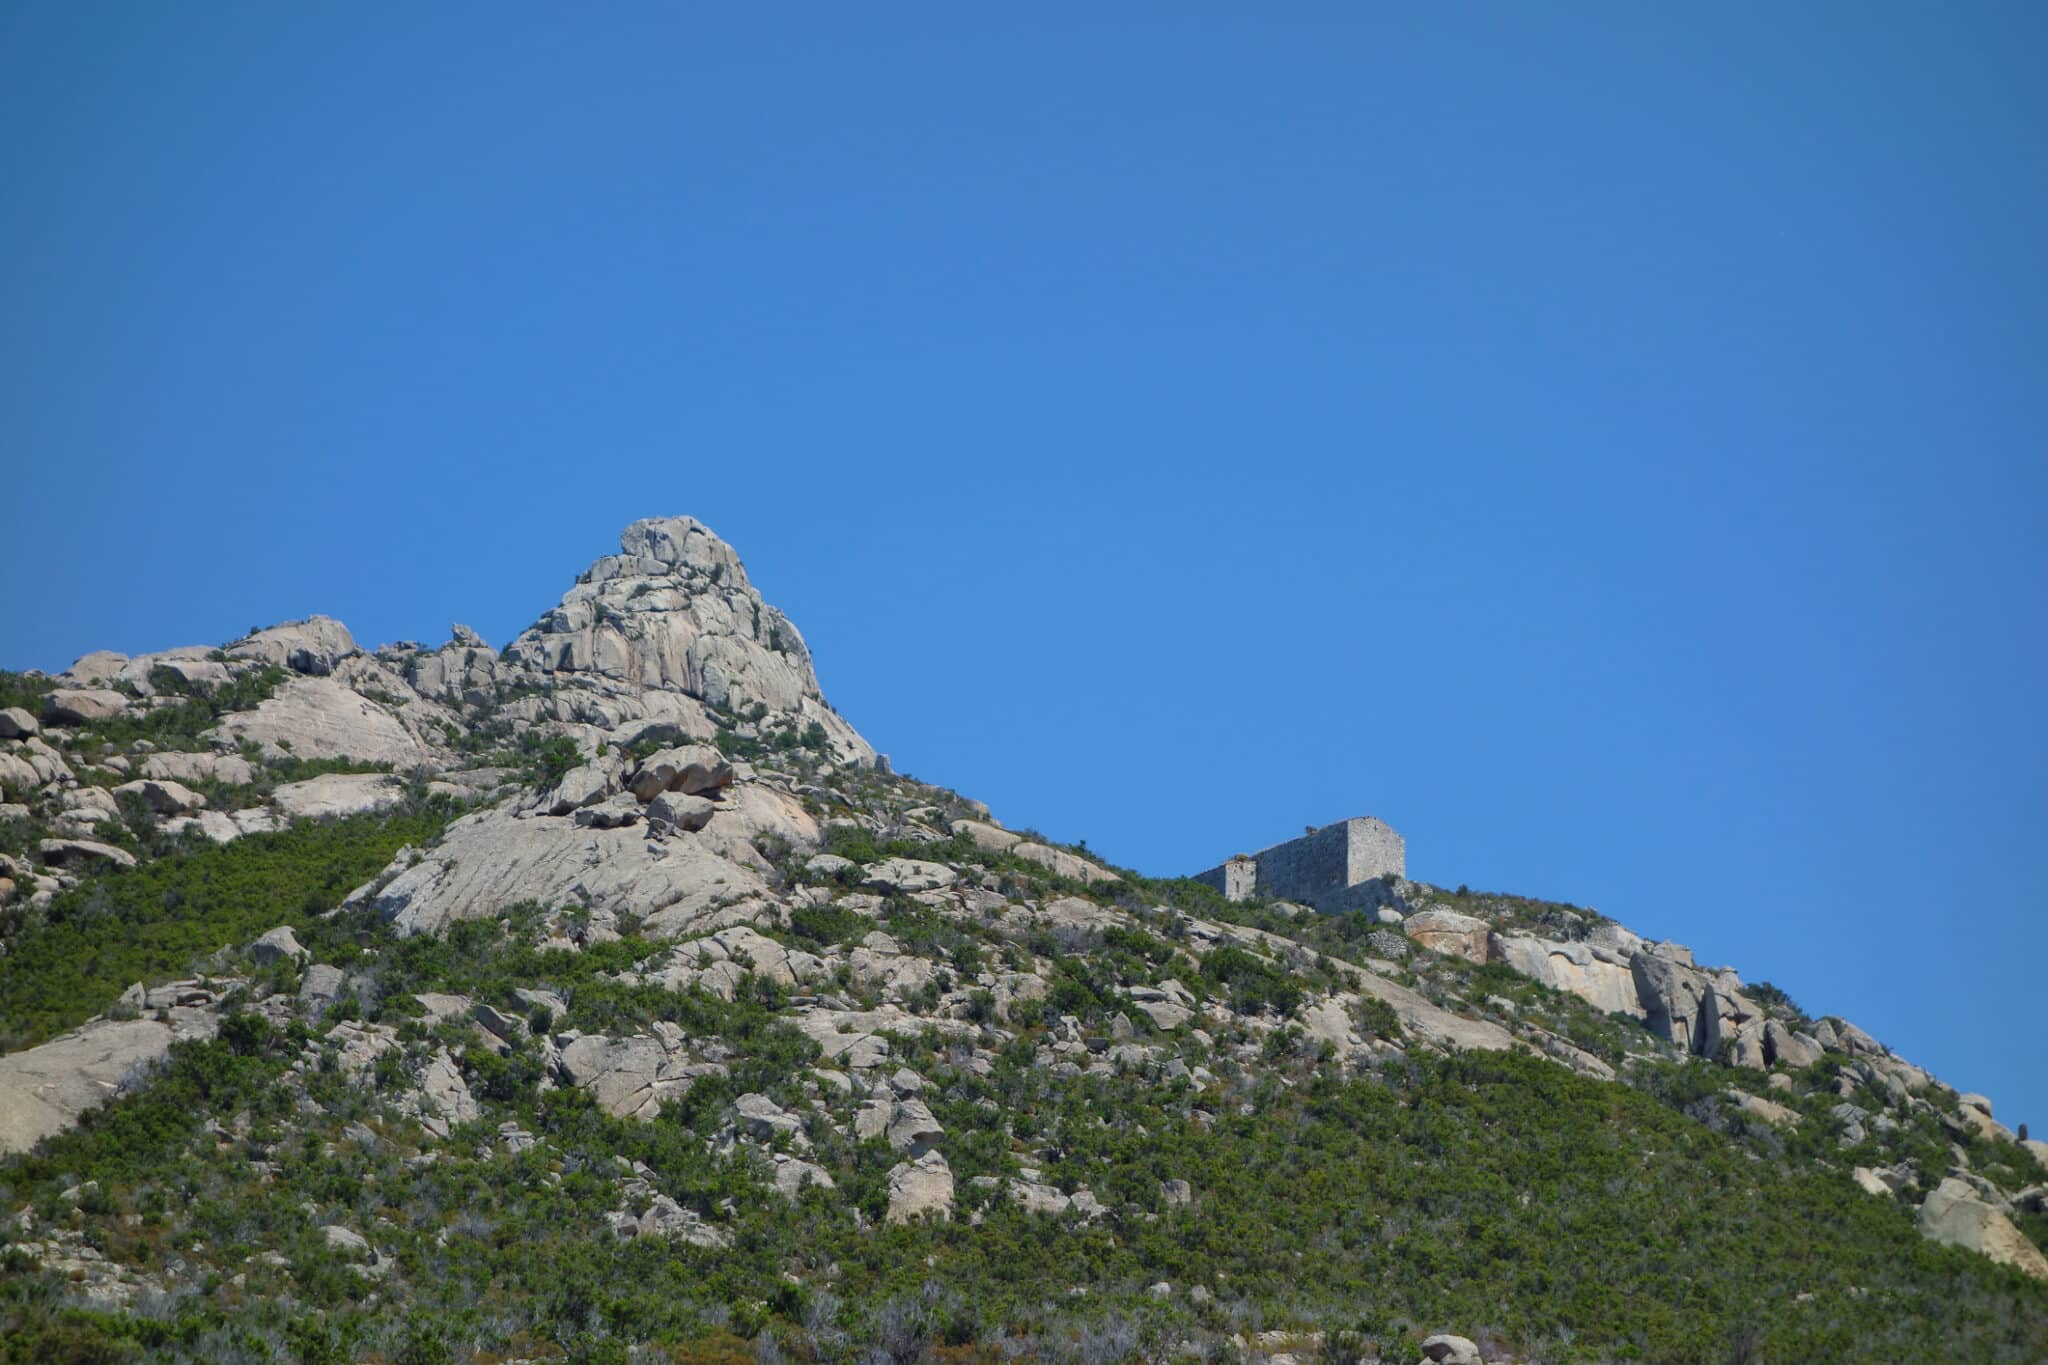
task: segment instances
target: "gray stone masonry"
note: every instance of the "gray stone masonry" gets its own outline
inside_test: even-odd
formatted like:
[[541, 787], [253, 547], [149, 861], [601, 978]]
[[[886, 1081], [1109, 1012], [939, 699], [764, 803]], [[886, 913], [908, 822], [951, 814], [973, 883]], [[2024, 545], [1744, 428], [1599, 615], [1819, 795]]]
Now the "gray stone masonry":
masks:
[[1338, 822], [1252, 855], [1240, 855], [1195, 877], [1237, 902], [1256, 895], [1295, 901], [1331, 913], [1356, 908], [1372, 900], [1372, 888], [1362, 886], [1382, 878], [1405, 876], [1405, 843], [1401, 836], [1385, 823], [1369, 816]]

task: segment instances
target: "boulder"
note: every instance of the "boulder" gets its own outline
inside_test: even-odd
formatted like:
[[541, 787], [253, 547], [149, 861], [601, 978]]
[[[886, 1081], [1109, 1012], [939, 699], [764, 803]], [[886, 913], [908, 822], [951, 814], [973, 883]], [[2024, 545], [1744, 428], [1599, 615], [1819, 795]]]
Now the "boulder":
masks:
[[716, 748], [708, 745], [689, 745], [660, 751], [650, 756], [627, 778], [626, 787], [644, 804], [663, 792], [698, 795], [719, 790], [731, 785], [735, 779], [735, 769]]
[[251, 958], [260, 966], [269, 966], [281, 961], [300, 962], [310, 957], [307, 950], [300, 944], [291, 926], [278, 926], [266, 932], [254, 941], [249, 950]]
[[955, 1189], [954, 1178], [942, 1154], [934, 1150], [894, 1166], [887, 1175], [888, 1201], [886, 1220], [891, 1223], [905, 1223], [921, 1217], [949, 1220], [953, 1209]]
[[677, 831], [694, 832], [702, 830], [720, 808], [717, 803], [703, 796], [676, 792], [662, 792], [646, 804], [645, 812], [648, 820], [663, 822]]
[[730, 1111], [734, 1126], [739, 1132], [764, 1141], [772, 1140], [778, 1135], [796, 1136], [802, 1132], [802, 1122], [798, 1117], [784, 1110], [764, 1094], [748, 1093], [735, 1100]]
[[482, 1115], [481, 1109], [468, 1087], [459, 1068], [447, 1050], [443, 1048], [436, 1051], [422, 1070], [418, 1084], [419, 1101], [413, 1108], [422, 1125], [436, 1136], [445, 1138], [453, 1125], [477, 1121]]
[[813, 1185], [829, 1190], [837, 1187], [829, 1173], [821, 1167], [786, 1153], [776, 1153], [773, 1158], [772, 1186], [783, 1197], [793, 1200], [797, 1199], [805, 1187]]
[[1767, 1059], [1773, 1065], [1795, 1070], [1802, 1069], [1820, 1060], [1824, 1050], [1818, 1040], [1808, 1035], [1797, 1032], [1777, 1020], [1768, 1020], [1764, 1026], [1763, 1045]]
[[256, 632], [228, 647], [226, 653], [232, 658], [252, 659], [308, 675], [323, 677], [331, 673], [342, 660], [359, 652], [351, 634], [342, 623], [326, 616], [314, 615], [303, 620], [284, 623]]
[[113, 651], [94, 651], [78, 659], [62, 676], [81, 686], [95, 686], [115, 680], [129, 660], [127, 655]]
[[350, 1259], [365, 1260], [373, 1259], [374, 1254], [367, 1240], [358, 1233], [339, 1225], [328, 1225], [322, 1228], [323, 1240], [328, 1247]]
[[1427, 1360], [1438, 1365], [1486, 1365], [1476, 1345], [1469, 1339], [1446, 1332], [1438, 1332], [1426, 1337], [1422, 1344], [1423, 1353]]
[[639, 800], [630, 792], [620, 792], [595, 804], [582, 807], [574, 812], [573, 822], [577, 827], [604, 830], [622, 829], [638, 824], [643, 816], [643, 809]]
[[1433, 951], [1461, 957], [1476, 963], [1485, 963], [1490, 957], [1490, 927], [1486, 921], [1439, 906], [1430, 906], [1408, 917], [1403, 924], [1403, 931], [1415, 942]]
[[133, 868], [136, 864], [136, 858], [121, 848], [94, 841], [81, 839], [44, 839], [39, 842], [38, 851], [45, 863], [56, 866], [75, 867], [94, 862], [106, 863], [118, 868]]
[[945, 888], [953, 885], [958, 876], [952, 869], [941, 864], [909, 858], [890, 858], [867, 866], [864, 870], [863, 885], [873, 889], [908, 894]]
[[586, 1090], [601, 1109], [615, 1117], [649, 1120], [659, 1115], [664, 1098], [687, 1090], [693, 1079], [687, 1059], [672, 1053], [660, 1038], [641, 1035], [619, 1038], [591, 1036], [572, 1039], [559, 1050], [558, 1070], [569, 1083]]
[[617, 790], [615, 772], [608, 761], [591, 761], [572, 768], [540, 799], [539, 810], [546, 815], [563, 816], [606, 799]]
[[297, 999], [300, 1013], [317, 1018], [340, 999], [346, 987], [346, 974], [338, 967], [326, 964], [310, 966], [303, 974]]
[[154, 813], [161, 816], [177, 816], [203, 809], [207, 804], [206, 798], [178, 782], [166, 779], [144, 778], [118, 785], [113, 789], [115, 796], [129, 795], [137, 797]]
[[729, 1245], [729, 1239], [715, 1228], [704, 1223], [694, 1211], [684, 1209], [668, 1196], [657, 1194], [635, 1225], [638, 1237], [660, 1237], [710, 1249], [722, 1248]]
[[124, 694], [106, 689], [86, 688], [55, 690], [45, 695], [43, 719], [50, 723], [69, 726], [84, 725], [116, 716], [127, 708], [129, 701]]
[[40, 724], [32, 714], [20, 707], [0, 708], [0, 739], [13, 739], [30, 737], [39, 733]]
[[1974, 1188], [1962, 1179], [1952, 1176], [1945, 1178], [1922, 1205], [1918, 1217], [1921, 1233], [1934, 1241], [1975, 1251], [1998, 1263], [2010, 1265], [2035, 1278], [2048, 1280], [2048, 1258], [1999, 1210], [1979, 1198]]
[[1710, 984], [1699, 971], [1650, 952], [1637, 952], [1629, 962], [1648, 1028], [1687, 1052], [1702, 1052]]

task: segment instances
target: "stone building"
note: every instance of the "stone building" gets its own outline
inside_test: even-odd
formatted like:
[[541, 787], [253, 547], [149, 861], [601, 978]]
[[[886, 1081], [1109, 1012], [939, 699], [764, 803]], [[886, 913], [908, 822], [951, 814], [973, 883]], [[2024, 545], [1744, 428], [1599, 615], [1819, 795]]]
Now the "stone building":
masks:
[[1357, 817], [1322, 827], [1302, 836], [1250, 855], [1240, 854], [1195, 877], [1235, 901], [1261, 896], [1300, 902], [1331, 913], [1377, 904], [1382, 897], [1378, 883], [1385, 878], [1405, 877], [1405, 843], [1401, 836], [1385, 823], [1372, 817]]

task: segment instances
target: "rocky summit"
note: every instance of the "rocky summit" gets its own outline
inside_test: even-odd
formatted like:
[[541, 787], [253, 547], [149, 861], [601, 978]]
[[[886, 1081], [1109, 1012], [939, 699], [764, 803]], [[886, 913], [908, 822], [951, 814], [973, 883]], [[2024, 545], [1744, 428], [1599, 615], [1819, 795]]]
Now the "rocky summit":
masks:
[[445, 643], [361, 647], [342, 623], [314, 615], [219, 645], [85, 656], [64, 674], [0, 673], [0, 1361], [1270, 1360], [1510, 1362], [2048, 1360], [2048, 1148], [1854, 1025], [1583, 907], [1413, 881], [1391, 825], [1351, 817], [1196, 877], [1130, 869], [1005, 823], [971, 797], [896, 773], [826, 700], [802, 633], [753, 588], [735, 550], [691, 518], [638, 521], [525, 631], [498, 650], [461, 625]]

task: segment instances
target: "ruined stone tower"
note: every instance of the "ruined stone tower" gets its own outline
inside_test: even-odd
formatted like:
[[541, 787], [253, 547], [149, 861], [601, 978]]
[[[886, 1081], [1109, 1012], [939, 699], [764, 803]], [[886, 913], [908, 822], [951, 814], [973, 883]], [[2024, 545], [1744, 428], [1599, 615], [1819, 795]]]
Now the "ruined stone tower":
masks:
[[1194, 878], [1220, 890], [1230, 900], [1246, 900], [1256, 895], [1291, 900], [1333, 913], [1377, 902], [1377, 894], [1368, 884], [1387, 877], [1405, 877], [1405, 843], [1401, 836], [1385, 823], [1372, 817], [1357, 817], [1326, 826], [1253, 855], [1238, 855]]

